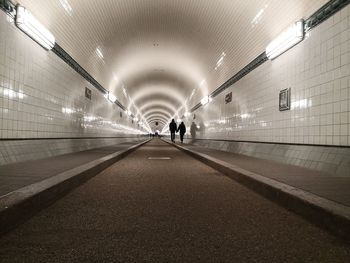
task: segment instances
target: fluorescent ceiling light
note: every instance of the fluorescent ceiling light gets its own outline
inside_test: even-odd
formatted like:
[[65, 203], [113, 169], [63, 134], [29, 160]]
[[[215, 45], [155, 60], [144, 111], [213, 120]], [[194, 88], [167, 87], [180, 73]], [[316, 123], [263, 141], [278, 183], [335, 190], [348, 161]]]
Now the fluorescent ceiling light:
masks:
[[114, 103], [117, 99], [115, 95], [111, 93], [108, 93], [108, 100], [109, 100]]
[[20, 29], [40, 45], [47, 50], [51, 50], [54, 47], [55, 43], [55, 38], [52, 33], [41, 24], [25, 7], [18, 5], [17, 7], [16, 20], [15, 22], [17, 27]]
[[100, 48], [98, 48], [100, 47], [96, 48], [96, 51], [99, 58], [103, 59], [104, 57], [104, 56]]
[[196, 89], [193, 89], [193, 90], [190, 96], [189, 100], [191, 100], [194, 95], [196, 91]]
[[266, 47], [266, 54], [269, 59], [273, 59], [280, 55], [295, 45], [303, 40], [304, 36], [304, 22], [305, 21], [301, 20], [295, 23], [283, 32], [274, 40]]
[[68, 1], [69, 0], [59, 0], [61, 4], [66, 11], [71, 17], [72, 15], [73, 10], [72, 8]]
[[217, 62], [216, 65], [215, 70], [216, 70], [222, 65], [224, 58], [226, 55], [226, 54], [224, 51], [221, 55], [221, 56]]
[[265, 10], [268, 6], [269, 5], [265, 5], [264, 8], [260, 9], [256, 16], [252, 19], [251, 23], [252, 27], [253, 27], [259, 23], [262, 18], [262, 16]]
[[125, 88], [123, 84], [123, 87], [122, 88], [124, 96], [127, 98], [127, 93]]

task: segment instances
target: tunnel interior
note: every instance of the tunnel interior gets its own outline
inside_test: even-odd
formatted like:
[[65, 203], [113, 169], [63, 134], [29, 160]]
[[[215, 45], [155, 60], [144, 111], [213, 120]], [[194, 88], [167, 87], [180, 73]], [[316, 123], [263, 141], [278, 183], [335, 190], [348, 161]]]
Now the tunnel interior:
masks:
[[0, 262], [22, 262], [28, 259], [39, 262], [68, 262], [76, 260], [123, 262], [173, 262], [243, 262], [282, 262], [283, 257], [288, 262], [345, 262], [349, 255], [350, 220], [350, 8], [349, 0], [293, 0], [146, 0], [0, 0]]
[[[138, 140], [143, 136], [157, 131], [161, 134], [169, 135], [169, 121], [184, 122], [188, 130], [184, 140], [191, 141], [190, 125], [196, 125], [196, 143], [221, 149], [279, 161], [279, 151], [283, 151], [285, 162], [328, 172], [337, 166], [336, 162], [320, 160], [312, 157], [316, 145], [323, 153], [329, 147], [348, 147], [350, 143], [349, 128], [349, 80], [346, 14], [346, 1], [243, 1], [127, 1], [53, 1], [2, 1], [1, 56], [1, 150], [0, 165], [46, 157], [43, 152], [51, 155], [74, 152], [78, 149], [91, 149], [97, 145], [106, 146], [122, 141]], [[35, 37], [20, 29], [19, 6], [55, 39], [49, 50], [35, 43]], [[282, 46], [287, 42], [296, 40], [283, 40], [297, 24], [302, 26], [301, 37], [289, 47]], [[276, 50], [284, 48], [278, 57], [272, 57], [269, 48], [274, 45]], [[281, 93], [285, 96], [286, 110], [281, 109]], [[299, 158], [304, 147], [308, 153], [307, 157]], [[337, 173], [342, 175], [347, 168], [342, 166]], [[267, 154], [264, 148], [271, 148], [272, 154]]]

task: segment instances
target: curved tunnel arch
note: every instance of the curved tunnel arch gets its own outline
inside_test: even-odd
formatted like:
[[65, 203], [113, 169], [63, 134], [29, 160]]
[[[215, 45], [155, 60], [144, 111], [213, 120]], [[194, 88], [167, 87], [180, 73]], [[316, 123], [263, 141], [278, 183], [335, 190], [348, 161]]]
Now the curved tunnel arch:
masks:
[[143, 117], [146, 119], [150, 116], [156, 114], [162, 114], [160, 115], [165, 116], [169, 118], [169, 120], [172, 116], [169, 112], [164, 110], [160, 108], [156, 108], [158, 109], [152, 109], [144, 113]]
[[165, 124], [166, 124], [168, 120], [163, 117], [154, 116], [146, 120], [149, 122], [151, 122], [153, 120], [157, 120], [161, 121]]
[[166, 101], [160, 100], [152, 100], [142, 105], [139, 109], [141, 112], [146, 111], [152, 109], [156, 109], [160, 108], [163, 109], [167, 109], [170, 114], [170, 115], [174, 115], [176, 113], [177, 109], [177, 108], [170, 103]]
[[[167, 123], [163, 121], [158, 119], [153, 119], [149, 120], [150, 125], [151, 124], [157, 122], [160, 124], [164, 125], [163, 126], [163, 128], [166, 124]], [[158, 127], [158, 128], [162, 128], [162, 127]]]
[[[98, 4], [94, 1], [74, 1], [73, 10], [85, 10], [76, 13], [67, 20], [61, 18], [67, 16], [66, 10], [55, 1], [39, 0], [21, 0], [21, 4], [28, 8], [55, 36], [59, 44], [92, 76], [103, 86], [123, 97], [120, 87], [125, 85], [128, 93], [135, 101], [134, 114], [143, 115], [144, 111], [149, 110], [145, 105], [157, 108], [157, 103], [151, 104], [152, 96], [147, 95], [147, 88], [154, 95], [169, 95], [169, 100], [159, 97], [163, 104], [167, 104], [171, 115], [175, 115], [179, 107], [184, 103], [190, 108], [200, 102], [201, 98], [216, 89], [263, 51], [271, 40], [297, 19], [306, 18], [325, 3], [320, 0], [309, 0], [281, 1], [267, 0], [263, 3], [259, 1], [185, 1], [164, 1], [160, 0], [140, 1], [102, 1]], [[158, 87], [167, 82], [174, 92], [165, 92], [160, 89], [158, 94], [150, 88], [152, 83]], [[252, 24], [252, 20], [260, 10], [259, 24]], [[128, 98], [123, 98], [123, 105], [129, 109]], [[191, 99], [191, 93], [195, 88], [199, 91]]]
[[161, 125], [160, 124], [161, 128], [165, 127], [163, 126], [166, 125], [168, 121], [168, 118], [165, 117], [160, 115], [160, 116], [155, 115], [150, 117], [146, 120], [148, 122], [146, 123], [151, 123], [153, 121], [158, 121]]

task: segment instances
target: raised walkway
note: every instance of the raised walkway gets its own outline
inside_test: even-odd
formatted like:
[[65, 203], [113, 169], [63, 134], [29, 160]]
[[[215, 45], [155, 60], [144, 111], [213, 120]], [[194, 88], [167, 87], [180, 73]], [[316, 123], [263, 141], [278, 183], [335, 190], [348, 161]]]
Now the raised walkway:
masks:
[[129, 142], [116, 145], [88, 150], [79, 152], [41, 159], [37, 160], [11, 164], [0, 166], [0, 197], [13, 191], [40, 181], [85, 164], [116, 152], [124, 150], [139, 142]]
[[182, 146], [190, 150], [213, 157], [220, 160], [241, 168], [289, 185], [309, 192], [319, 196], [350, 207], [350, 170], [349, 172], [349, 176], [338, 176], [309, 169], [262, 159], [239, 154], [232, 153], [194, 145], [189, 143], [179, 144], [177, 141], [177, 145]]
[[233, 153], [216, 150], [189, 144], [171, 143], [168, 139], [166, 142], [184, 151], [208, 165], [241, 183], [251, 189], [289, 209], [303, 216], [320, 227], [323, 227], [344, 238], [350, 241], [350, 177], [343, 177], [299, 167]]

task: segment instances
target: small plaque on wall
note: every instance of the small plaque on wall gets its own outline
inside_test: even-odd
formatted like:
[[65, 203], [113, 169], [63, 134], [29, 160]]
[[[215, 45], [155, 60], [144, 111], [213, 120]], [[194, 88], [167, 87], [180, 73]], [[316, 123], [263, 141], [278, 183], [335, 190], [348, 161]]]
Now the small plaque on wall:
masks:
[[92, 96], [92, 91], [86, 87], [85, 88], [85, 97], [89, 99], [90, 101]]
[[231, 102], [232, 100], [232, 92], [231, 92], [227, 94], [226, 94], [225, 98], [225, 102], [226, 104]]
[[281, 90], [279, 94], [279, 110], [281, 111], [290, 110], [290, 105], [291, 89], [289, 88], [287, 89]]

